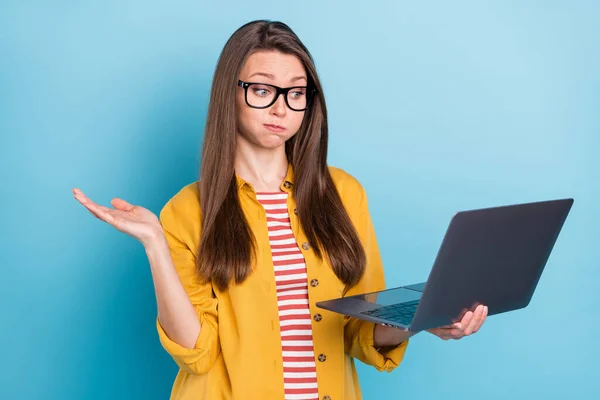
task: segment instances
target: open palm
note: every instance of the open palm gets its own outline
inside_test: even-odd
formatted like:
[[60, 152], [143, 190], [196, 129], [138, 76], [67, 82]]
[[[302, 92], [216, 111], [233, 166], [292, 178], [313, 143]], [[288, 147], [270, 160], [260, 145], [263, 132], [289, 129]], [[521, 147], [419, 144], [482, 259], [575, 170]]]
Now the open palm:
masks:
[[90, 200], [81, 190], [74, 188], [73, 192], [75, 199], [88, 209], [89, 212], [97, 218], [110, 224], [120, 231], [125, 233], [137, 239], [144, 244], [146, 242], [155, 238], [160, 235], [162, 231], [160, 223], [155, 214], [143, 207], [131, 204], [124, 200], [117, 198], [111, 199], [111, 205], [115, 208], [111, 208], [99, 205]]

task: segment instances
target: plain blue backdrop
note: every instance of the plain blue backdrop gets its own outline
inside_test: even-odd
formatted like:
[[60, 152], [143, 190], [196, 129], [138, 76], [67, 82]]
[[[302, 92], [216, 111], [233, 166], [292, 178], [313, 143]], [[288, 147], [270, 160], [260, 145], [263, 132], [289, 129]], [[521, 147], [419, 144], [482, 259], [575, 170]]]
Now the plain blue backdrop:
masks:
[[280, 2], [120, 1], [0, 1], [0, 220], [0, 399], [167, 399], [177, 367], [159, 345], [154, 325], [156, 309], [150, 273], [141, 244], [94, 218], [72, 198], [71, 188], [78, 187], [105, 206], [114, 195], [157, 212], [176, 191], [197, 179], [200, 147], [214, 65], [226, 40], [242, 23], [261, 18], [286, 21], [299, 35], [315, 58], [330, 113], [330, 164], [346, 169], [366, 186], [390, 287], [425, 280], [447, 225], [456, 210], [572, 196], [576, 201], [528, 309], [489, 318], [480, 333], [461, 341], [445, 342], [425, 333], [414, 338], [400, 367], [388, 375], [360, 363], [359, 372], [365, 399], [399, 398], [490, 399], [588, 399], [600, 397], [599, 337], [600, 151], [600, 3], [573, 1]]

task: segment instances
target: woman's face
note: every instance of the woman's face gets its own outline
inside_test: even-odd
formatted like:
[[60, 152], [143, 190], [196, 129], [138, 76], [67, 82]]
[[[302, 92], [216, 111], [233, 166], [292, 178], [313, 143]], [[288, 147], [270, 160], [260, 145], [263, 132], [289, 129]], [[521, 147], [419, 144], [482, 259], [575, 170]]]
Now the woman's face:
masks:
[[[237, 117], [238, 135], [253, 145], [264, 148], [278, 148], [299, 131], [305, 112], [291, 110], [287, 105], [283, 94], [279, 95], [275, 103], [268, 108], [258, 109], [250, 107], [245, 101], [245, 89], [238, 86], [236, 99], [237, 105]], [[259, 51], [251, 55], [247, 60], [240, 73], [239, 79], [246, 82], [256, 82], [278, 86], [283, 88], [307, 85], [307, 76], [303, 65], [297, 57], [274, 51]], [[274, 93], [269, 87], [251, 86], [248, 90], [248, 99], [252, 105], [264, 105]], [[292, 107], [299, 108], [302, 96], [306, 96], [305, 91], [293, 89], [289, 93], [288, 98]]]

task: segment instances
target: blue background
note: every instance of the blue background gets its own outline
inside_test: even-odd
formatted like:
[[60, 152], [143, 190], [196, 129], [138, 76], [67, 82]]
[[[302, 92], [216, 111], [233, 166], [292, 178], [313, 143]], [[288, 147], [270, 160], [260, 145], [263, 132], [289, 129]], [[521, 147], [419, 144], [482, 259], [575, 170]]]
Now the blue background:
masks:
[[89, 215], [72, 197], [71, 188], [78, 187], [105, 206], [114, 195], [157, 211], [179, 188], [195, 180], [212, 75], [220, 51], [231, 33], [248, 20], [266, 18], [288, 22], [312, 52], [323, 83], [330, 114], [331, 137], [329, 162], [355, 175], [367, 189], [390, 286], [425, 280], [451, 215], [457, 210], [570, 196], [576, 200], [529, 308], [489, 319], [479, 333], [462, 341], [445, 342], [425, 333], [414, 338], [401, 367], [388, 375], [361, 364], [359, 370], [365, 398], [524, 399], [599, 398], [600, 386], [598, 323], [599, 296], [600, 96], [599, 2], [519, 1], [333, 2], [260, 2], [232, 1], [207, 4], [197, 1], [1, 1], [0, 6], [0, 172], [1, 186], [0, 297], [0, 399], [166, 399], [177, 369], [158, 342], [154, 324], [156, 310], [152, 282], [142, 245]]

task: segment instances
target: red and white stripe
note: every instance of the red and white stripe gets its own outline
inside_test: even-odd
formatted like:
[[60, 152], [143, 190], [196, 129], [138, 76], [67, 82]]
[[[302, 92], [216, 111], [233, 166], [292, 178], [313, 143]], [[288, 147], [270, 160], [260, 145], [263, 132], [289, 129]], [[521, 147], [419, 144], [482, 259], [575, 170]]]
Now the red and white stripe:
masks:
[[308, 289], [306, 267], [303, 255], [299, 249], [292, 231], [287, 206], [287, 193], [283, 192], [271, 193], [257, 193], [257, 199], [265, 209], [267, 220], [268, 232], [272, 254], [275, 275], [282, 343], [285, 400], [292, 400], [318, 399], [317, 379], [312, 334], [311, 318], [308, 299]]

